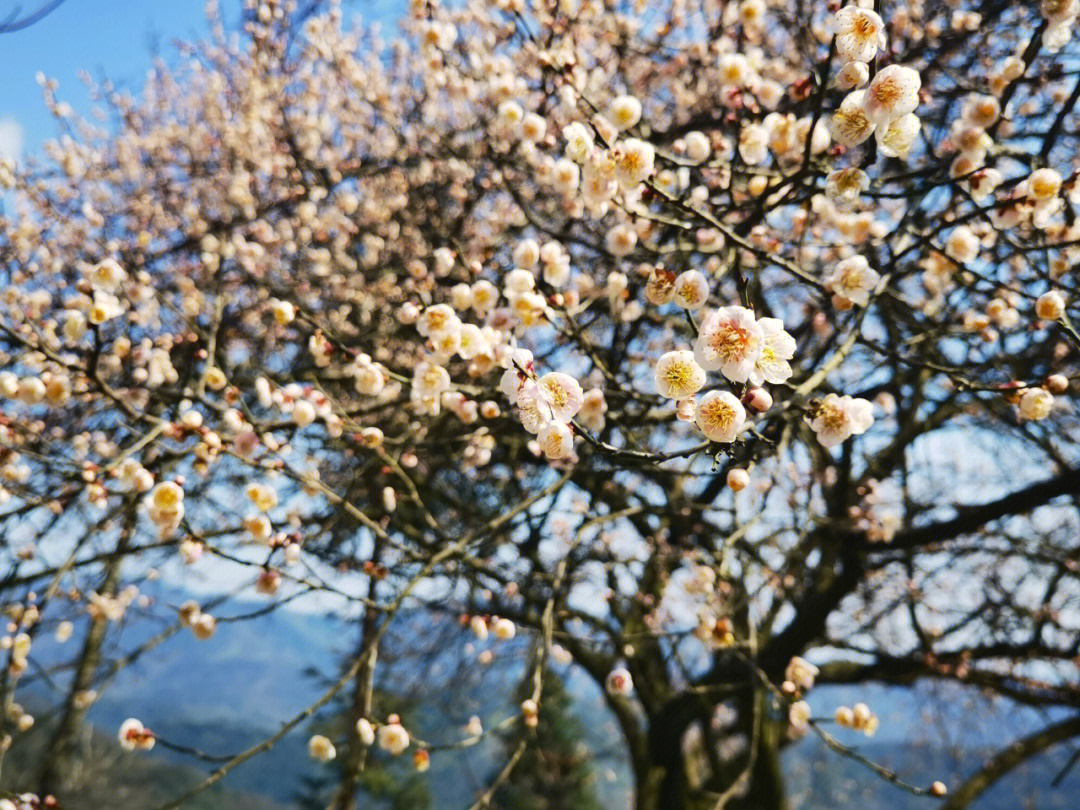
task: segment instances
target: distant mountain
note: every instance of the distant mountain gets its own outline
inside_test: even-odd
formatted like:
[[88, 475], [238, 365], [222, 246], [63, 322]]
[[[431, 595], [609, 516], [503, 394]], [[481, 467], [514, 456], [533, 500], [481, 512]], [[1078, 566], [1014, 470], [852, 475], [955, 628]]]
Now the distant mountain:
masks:
[[[78, 787], [61, 796], [63, 810], [144, 810], [161, 805], [198, 785], [206, 775], [201, 769], [172, 761], [157, 754], [147, 755], [120, 750], [114, 734], [108, 734], [102, 729], [91, 732], [85, 746], [87, 750], [76, 775]], [[24, 791], [40, 764], [42, 750], [52, 729], [52, 723], [41, 723], [21, 738], [5, 759], [1, 788], [5, 791]], [[189, 806], [190, 810], [291, 810], [291, 805], [276, 800], [266, 793], [249, 793], [221, 785], [217, 785], [196, 796]]]
[[[115, 733], [123, 719], [135, 715], [166, 740], [215, 754], [236, 752], [265, 738], [321, 694], [345, 655], [359, 643], [358, 625], [333, 617], [282, 610], [239, 622], [220, 621], [215, 638], [201, 643], [188, 632], [177, 633], [119, 675], [89, 712], [106, 750], [116, 753]], [[873, 739], [847, 732], [842, 739], [916, 784], [941, 779], [951, 784], [979, 767], [995, 746], [1022, 735], [1048, 719], [1041, 714], [950, 685], [920, 683], [910, 689], [875, 686], [817, 688], [809, 696], [815, 715], [831, 715], [837, 706], [863, 700], [881, 717], [881, 729]], [[396, 702], [390, 710], [409, 709], [413, 730], [431, 742], [456, 740], [469, 717], [477, 713], [488, 727], [516, 709], [509, 702], [521, 673], [523, 641], [485, 644], [496, 652], [495, 663], [485, 667], [476, 662], [477, 651], [452, 621], [425, 615], [407, 616], [385, 648], [381, 686]], [[922, 810], [937, 806], [935, 801], [909, 795], [827, 749], [812, 736], [786, 749], [783, 758], [792, 810], [821, 810], [858, 805], [860, 810]], [[306, 744], [312, 726], [302, 726], [274, 748], [237, 768], [197, 810], [285, 810], [308, 784], [327, 774], [326, 767], [307, 758]], [[974, 805], [977, 810], [1072, 810], [1080, 793], [1080, 768], [1054, 790], [1049, 783], [1072, 751], [1062, 746], [1005, 778]], [[588, 734], [584, 744], [604, 756], [598, 761], [599, 791], [606, 808], [627, 808], [631, 781], [618, 744], [618, 731], [591, 679], [573, 668], [565, 676]], [[435, 810], [466, 808], [501, 762], [495, 739], [465, 751], [433, 756], [429, 780]], [[159, 747], [151, 754], [127, 754], [109, 759], [101, 778], [118, 786], [153, 775], [157, 796], [191, 783], [202, 764]], [[124, 627], [113, 653], [133, 649], [160, 631], [160, 624], [132, 618]], [[254, 611], [262, 604], [232, 603], [222, 618]], [[428, 642], [431, 652], [417, 659], [394, 653]], [[4, 784], [25, 767], [13, 756], [5, 763]], [[178, 604], [185, 595], [163, 591], [157, 597]], [[44, 666], [60, 660], [59, 651], [45, 649]], [[71, 810], [104, 806], [70, 804]], [[39, 684], [28, 691], [44, 695]], [[109, 810], [127, 810], [121, 802]]]

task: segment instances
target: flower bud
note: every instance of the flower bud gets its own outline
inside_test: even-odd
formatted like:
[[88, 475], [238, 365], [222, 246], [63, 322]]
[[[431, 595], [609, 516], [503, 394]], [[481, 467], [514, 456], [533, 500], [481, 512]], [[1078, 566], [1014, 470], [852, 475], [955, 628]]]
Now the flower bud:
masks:
[[1061, 319], [1065, 312], [1065, 300], [1059, 291], [1050, 291], [1042, 295], [1037, 299], [1035, 307], [1036, 314], [1041, 320], [1054, 321]]
[[1054, 394], [1060, 395], [1066, 393], [1069, 387], [1069, 379], [1064, 375], [1059, 373], [1051, 375], [1047, 378], [1045, 386], [1047, 390]]
[[744, 397], [744, 403], [753, 410], [759, 413], [763, 413], [769, 410], [773, 404], [773, 400], [771, 394], [764, 388], [758, 387], [749, 390]]
[[726, 479], [727, 485], [732, 491], [737, 492], [741, 491], [749, 485], [750, 479], [748, 472], [744, 469], [736, 468], [729, 471]]

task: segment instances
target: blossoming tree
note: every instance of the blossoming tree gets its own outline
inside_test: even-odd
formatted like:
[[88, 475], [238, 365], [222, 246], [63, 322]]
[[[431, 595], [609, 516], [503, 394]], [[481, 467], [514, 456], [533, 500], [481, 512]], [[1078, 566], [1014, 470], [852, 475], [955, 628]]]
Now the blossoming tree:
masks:
[[[535, 727], [551, 667], [579, 667], [602, 686], [632, 766], [635, 808], [781, 808], [780, 750], [808, 733], [900, 788], [963, 808], [1012, 766], [1080, 733], [1076, 716], [1050, 721], [956, 784], [888, 770], [859, 753], [859, 738], [879, 725], [872, 706], [810, 708], [814, 682], [953, 680], [1032, 706], [1077, 707], [1079, 431], [1071, 404], [1080, 338], [1072, 323], [1079, 226], [1076, 0], [811, 4], [796, 0], [512, 0], [412, 3], [399, 36], [345, 23], [333, 5], [249, 0], [239, 37], [218, 20], [210, 40], [183, 45], [175, 68], [157, 67], [138, 97], [94, 83], [99, 116], [81, 119], [42, 81], [63, 134], [38, 159], [0, 167], [8, 211], [0, 221], [0, 422], [6, 671], [0, 679], [4, 751], [35, 721], [17, 702], [43, 655], [62, 689], [41, 770], [23, 788], [62, 798], [86, 710], [122, 667], [183, 631], [213, 644], [217, 626], [316, 597], [358, 616], [356, 649], [321, 698], [243, 751], [182, 751], [207, 765], [207, 777], [174, 808], [303, 727], [324, 704], [349, 695], [348, 733], [310, 737], [310, 756], [341, 768], [332, 808], [354, 808], [358, 780], [374, 757], [411, 756], [420, 769], [489, 733], [478, 721], [429, 741], [372, 709], [381, 645], [403, 610], [455, 615], [489, 657], [501, 640], [528, 637], [531, 694], [503, 723]], [[167, 620], [167, 629], [119, 661], [105, 645], [133, 610]], [[188, 565], [219, 585], [217, 595], [176, 605], [150, 597], [158, 575], [184, 585]], [[123, 748], [179, 747], [132, 717], [118, 732]], [[526, 733], [474, 806], [489, 806], [529, 744]], [[4, 809], [40, 801], [28, 793], [0, 801]]]

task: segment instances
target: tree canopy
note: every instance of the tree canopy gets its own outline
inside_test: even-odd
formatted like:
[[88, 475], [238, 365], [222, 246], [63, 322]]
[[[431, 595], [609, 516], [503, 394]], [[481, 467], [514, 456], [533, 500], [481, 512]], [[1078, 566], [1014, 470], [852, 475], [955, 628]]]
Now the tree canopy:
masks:
[[[87, 80], [96, 111], [82, 118], [46, 78], [42, 91], [62, 133], [38, 157], [0, 166], [5, 212], [0, 221], [1, 600], [9, 622], [0, 692], [5, 750], [35, 720], [17, 701], [40, 678], [55, 684], [56, 726], [39, 774], [21, 789], [63, 798], [86, 709], [122, 668], [186, 631], [213, 645], [216, 627], [311, 599], [357, 619], [354, 650], [324, 691], [265, 740], [239, 751], [180, 751], [206, 766], [205, 782], [166, 806], [180, 807], [344, 697], [349, 706], [340, 736], [311, 736], [311, 756], [334, 763], [333, 809], [351, 809], [372, 757], [411, 756], [418, 768], [511, 725], [521, 728], [474, 807], [487, 807], [530, 754], [552, 664], [577, 666], [602, 686], [632, 768], [636, 810], [783, 807], [779, 751], [808, 733], [900, 788], [964, 808], [1012, 766], [1080, 733], [1080, 544], [1076, 300], [1080, 50], [1072, 38], [1077, 0], [817, 3], [800, 0], [413, 0], [398, 32], [348, 22], [334, 4], [247, 0], [242, 31], [229, 31], [211, 4], [214, 33], [157, 65], [138, 95]], [[959, 785], [886, 769], [858, 751], [880, 721], [864, 702], [816, 716], [804, 699], [816, 683], [909, 683], [945, 679], [1058, 713]], [[456, 617], [474, 636], [476, 666], [512, 637], [526, 638], [527, 696], [501, 723], [426, 739], [373, 706], [387, 631], [424, 614]], [[119, 656], [108, 643], [133, 612], [163, 620], [161, 634]], [[179, 747], [133, 717], [118, 732], [125, 749]], [[158, 577], [193, 588], [181, 605], [149, 596]]]

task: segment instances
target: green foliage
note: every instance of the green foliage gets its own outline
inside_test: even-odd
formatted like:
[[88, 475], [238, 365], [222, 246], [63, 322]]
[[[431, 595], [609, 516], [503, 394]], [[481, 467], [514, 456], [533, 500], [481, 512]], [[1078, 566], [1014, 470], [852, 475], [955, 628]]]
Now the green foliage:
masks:
[[[525, 734], [527, 749], [508, 780], [497, 792], [494, 804], [499, 810], [602, 810], [594, 790], [596, 778], [591, 753], [583, 742], [584, 732], [579, 719], [572, 713], [572, 698], [561, 677], [550, 671], [546, 677], [543, 699], [540, 706], [539, 723], [535, 729], [525, 729], [519, 725], [506, 738], [506, 750], [512, 753]], [[521, 698], [531, 686], [531, 681], [523, 686]]]
[[362, 776], [359, 784], [361, 792], [377, 802], [377, 806], [389, 808], [389, 810], [427, 810], [431, 805], [431, 797], [426, 780], [418, 777], [415, 771], [410, 771], [407, 766], [399, 767], [377, 766], [366, 771]]

